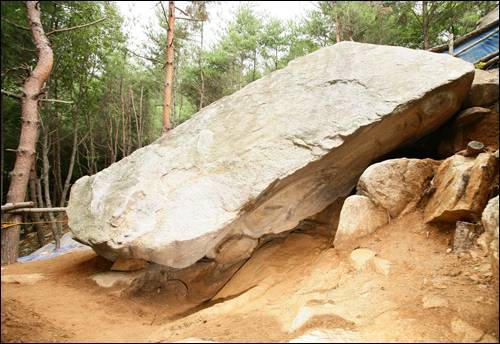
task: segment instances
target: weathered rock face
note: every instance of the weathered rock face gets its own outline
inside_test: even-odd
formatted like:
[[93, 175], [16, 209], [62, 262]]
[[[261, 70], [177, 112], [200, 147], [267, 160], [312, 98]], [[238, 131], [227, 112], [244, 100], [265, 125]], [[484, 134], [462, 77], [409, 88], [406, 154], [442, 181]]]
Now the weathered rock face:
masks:
[[365, 170], [358, 181], [357, 189], [357, 193], [368, 197], [377, 205], [387, 210], [393, 219], [403, 213], [413, 210], [420, 200], [424, 191], [432, 179], [434, 174], [434, 169], [438, 166], [439, 162], [429, 159], [410, 159], [403, 158], [386, 160], [372, 165]]
[[493, 180], [496, 161], [494, 155], [489, 153], [482, 153], [475, 157], [467, 157], [460, 155], [454, 155], [442, 162], [432, 182], [435, 190], [425, 208], [425, 218], [426, 222], [438, 221], [453, 222], [462, 220], [467, 221], [476, 221], [479, 219], [488, 199], [491, 184]]
[[485, 230], [486, 236], [486, 243], [488, 251], [491, 257], [493, 270], [498, 281], [498, 271], [499, 267], [498, 263], [499, 259], [499, 196], [497, 196], [489, 201], [484, 211], [483, 212], [481, 221]]
[[389, 221], [389, 216], [386, 210], [376, 206], [369, 197], [358, 195], [352, 195], [347, 198], [344, 203], [341, 212], [338, 226], [334, 241], [334, 246], [337, 247], [344, 244], [351, 243], [356, 239], [372, 233], [378, 228], [388, 223]]
[[338, 197], [347, 194], [370, 162], [405, 142], [411, 142], [435, 129], [457, 111], [466, 95], [473, 78], [473, 65], [446, 55], [395, 47], [343, 42], [293, 61], [286, 67], [248, 85], [239, 91], [212, 104], [163, 137], [93, 176], [80, 178], [73, 186], [68, 207], [69, 226], [78, 239], [92, 246], [97, 253], [111, 260], [119, 256], [143, 259], [176, 268], [187, 267], [206, 255], [215, 257], [219, 245], [229, 238], [240, 235], [253, 238], [294, 228], [300, 220], [319, 212]]
[[464, 102], [464, 107], [483, 106], [490, 105], [498, 101], [499, 87], [499, 74], [498, 69], [490, 71], [476, 70], [474, 80], [470, 90]]

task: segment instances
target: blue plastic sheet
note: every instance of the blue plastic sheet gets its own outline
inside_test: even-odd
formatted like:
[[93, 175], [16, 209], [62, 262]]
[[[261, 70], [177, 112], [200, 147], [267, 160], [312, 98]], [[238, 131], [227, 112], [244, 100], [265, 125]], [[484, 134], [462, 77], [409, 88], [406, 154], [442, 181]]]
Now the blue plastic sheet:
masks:
[[18, 262], [24, 263], [25, 262], [50, 259], [64, 254], [76, 251], [86, 250], [90, 250], [91, 248], [85, 245], [79, 243], [73, 239], [70, 233], [66, 233], [61, 239], [60, 244], [60, 248], [55, 251], [55, 244], [52, 243], [48, 244], [27, 256], [25, 256], [18, 258]]

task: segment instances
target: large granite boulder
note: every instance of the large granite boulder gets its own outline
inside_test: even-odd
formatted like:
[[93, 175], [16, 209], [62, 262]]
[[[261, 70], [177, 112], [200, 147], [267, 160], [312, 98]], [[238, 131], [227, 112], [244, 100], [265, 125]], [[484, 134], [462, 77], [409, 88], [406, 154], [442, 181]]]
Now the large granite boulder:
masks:
[[[258, 238], [269, 233], [280, 233], [294, 228], [301, 220], [319, 212], [340, 196], [348, 194], [365, 168], [375, 159], [404, 143], [409, 143], [432, 131], [447, 120], [458, 110], [472, 83], [474, 70], [471, 64], [450, 56], [398, 47], [343, 42], [292, 61], [286, 68], [272, 73], [248, 85], [239, 91], [204, 108], [192, 118], [156, 141], [96, 174], [79, 179], [72, 188], [68, 207], [69, 227], [79, 240], [92, 246], [97, 253], [111, 260], [121, 257], [143, 259], [176, 268], [184, 268], [204, 257], [216, 258], [219, 246], [231, 238]], [[243, 244], [242, 259], [248, 256], [248, 244]], [[236, 261], [235, 252], [231, 252], [230, 261]]]

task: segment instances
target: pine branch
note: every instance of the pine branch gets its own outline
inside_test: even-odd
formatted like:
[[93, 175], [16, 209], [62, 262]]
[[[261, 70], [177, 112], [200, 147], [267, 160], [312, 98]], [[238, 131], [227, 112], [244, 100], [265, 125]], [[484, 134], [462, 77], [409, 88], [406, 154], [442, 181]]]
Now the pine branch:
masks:
[[27, 31], [31, 31], [31, 29], [30, 28], [19, 25], [4, 18], [2, 18], [0, 19], [7, 23], [19, 29], [25, 30]]
[[47, 36], [51, 35], [55, 33], [65, 32], [90, 26], [91, 25], [93, 25], [103, 21], [107, 19], [108, 18], [101, 18], [101, 19], [85, 24], [80, 25], [68, 28], [65, 28], [53, 30], [49, 32], [46, 34]]

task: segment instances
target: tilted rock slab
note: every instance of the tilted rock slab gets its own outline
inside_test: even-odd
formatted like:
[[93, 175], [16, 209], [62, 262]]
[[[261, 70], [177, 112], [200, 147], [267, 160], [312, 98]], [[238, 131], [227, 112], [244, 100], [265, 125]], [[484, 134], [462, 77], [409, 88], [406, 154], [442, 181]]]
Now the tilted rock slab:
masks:
[[389, 152], [401, 144], [410, 142], [430, 132], [452, 116], [459, 108], [472, 83], [474, 72], [472, 64], [450, 56], [398, 47], [343, 42], [292, 61], [285, 69], [274, 72], [248, 85], [239, 91], [204, 108], [192, 118], [156, 141], [96, 174], [79, 179], [73, 186], [68, 207], [69, 226], [79, 240], [92, 246], [97, 253], [111, 260], [121, 257], [139, 258], [176, 268], [187, 267], [203, 257], [215, 258], [218, 246], [235, 237], [256, 239], [268, 233], [278, 233], [292, 229], [303, 219], [317, 213], [354, 187], [361, 172], [376, 158]]

